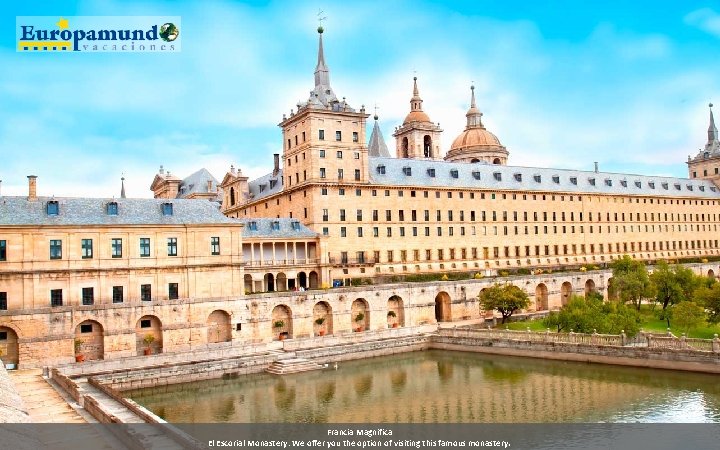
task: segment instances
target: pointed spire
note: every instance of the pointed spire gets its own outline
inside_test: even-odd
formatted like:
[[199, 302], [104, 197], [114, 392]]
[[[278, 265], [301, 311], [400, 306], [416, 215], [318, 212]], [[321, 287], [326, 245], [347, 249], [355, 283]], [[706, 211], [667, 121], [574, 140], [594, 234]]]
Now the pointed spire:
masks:
[[718, 129], [716, 128], [712, 109], [713, 105], [712, 103], [709, 104], [710, 112], [710, 122], [708, 130], [708, 143], [712, 143], [713, 142], [718, 141]]
[[120, 198], [124, 199], [126, 198], [126, 194], [125, 190], [124, 181], [125, 180], [124, 176], [122, 177], [121, 178], [121, 193]]
[[466, 129], [473, 128], [485, 128], [483, 124], [481, 119], [483, 114], [477, 109], [474, 91], [475, 87], [471, 84], [471, 105], [467, 113], [466, 112], [467, 124]]
[[411, 99], [411, 111], [422, 111], [422, 103], [423, 101], [420, 96], [418, 87], [417, 82], [417, 77], [413, 77], [414, 82], [413, 95]]
[[315, 84], [316, 88], [320, 86], [325, 86], [329, 87], [329, 70], [325, 62], [323, 44], [322, 36], [324, 31], [323, 27], [319, 26], [317, 30], [319, 35], [318, 55], [316, 68], [315, 71]]
[[390, 157], [390, 154], [384, 139], [378, 123], [378, 117], [377, 112], [374, 116], [374, 120], [375, 120], [368, 147], [368, 152], [369, 156], [374, 157]]

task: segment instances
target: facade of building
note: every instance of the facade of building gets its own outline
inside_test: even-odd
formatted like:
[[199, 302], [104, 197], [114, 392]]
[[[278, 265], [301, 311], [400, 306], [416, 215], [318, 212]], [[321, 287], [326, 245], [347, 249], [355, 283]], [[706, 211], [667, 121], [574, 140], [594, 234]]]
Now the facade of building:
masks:
[[472, 88], [466, 127], [445, 153], [440, 147], [442, 129], [431, 121], [424, 107], [415, 78], [410, 111], [403, 124], [395, 129], [396, 157], [390, 158], [376, 119], [369, 146], [365, 146], [366, 117], [364, 107], [356, 112], [345, 100], [339, 101], [332, 90], [322, 45], [323, 29], [319, 29], [319, 47], [314, 89], [309, 99], [282, 121], [283, 155], [276, 155], [274, 171], [253, 181], [227, 174], [222, 188], [236, 193], [231, 201], [226, 195], [222, 208], [227, 216], [240, 218], [269, 217], [297, 219], [325, 239], [327, 252], [319, 257], [329, 265], [330, 279], [373, 277], [380, 275], [454, 271], [478, 271], [526, 267], [601, 264], [626, 254], [642, 260], [677, 259], [720, 254], [718, 227], [720, 220], [720, 176], [718, 172], [719, 144], [712, 114], [706, 150], [690, 162], [691, 179], [562, 169], [507, 166], [508, 151], [483, 124]]

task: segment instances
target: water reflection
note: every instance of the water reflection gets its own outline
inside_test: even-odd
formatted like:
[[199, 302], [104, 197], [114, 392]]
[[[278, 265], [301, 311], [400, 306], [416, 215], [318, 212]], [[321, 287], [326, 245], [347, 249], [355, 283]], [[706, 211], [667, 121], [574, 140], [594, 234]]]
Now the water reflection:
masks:
[[317, 371], [281, 377], [265, 374], [251, 375], [232, 380], [215, 380], [140, 390], [127, 393], [134, 399], [171, 422], [367, 422], [371, 423], [390, 422], [720, 422], [720, 387], [712, 375], [505, 357], [454, 352], [429, 351], [404, 354], [343, 363], [338, 370]]

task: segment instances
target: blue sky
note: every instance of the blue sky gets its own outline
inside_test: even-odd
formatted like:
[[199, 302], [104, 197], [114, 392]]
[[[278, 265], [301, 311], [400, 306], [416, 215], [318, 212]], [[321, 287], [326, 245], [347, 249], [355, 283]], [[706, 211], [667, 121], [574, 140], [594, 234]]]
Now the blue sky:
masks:
[[[518, 2], [514, 1], [416, 2], [221, 2], [135, 1], [27, 2], [0, 6], [0, 171], [3, 195], [26, 195], [27, 174], [36, 174], [41, 195], [74, 196], [119, 196], [119, 178], [124, 171], [128, 196], [149, 197], [149, 185], [161, 164], [181, 177], [205, 166], [220, 180], [231, 163], [253, 177], [271, 170], [272, 154], [281, 151], [282, 139], [277, 123], [312, 89], [317, 47], [317, 9], [325, 10], [325, 49], [334, 91], [354, 106], [378, 104], [382, 128], [389, 147], [394, 150], [391, 133], [408, 112], [413, 74], [417, 74], [425, 111], [444, 128], [442, 144], [445, 151], [464, 126], [471, 82], [475, 82], [477, 99], [486, 126], [509, 148], [511, 165], [590, 169], [597, 160], [602, 170], [631, 173], [687, 176], [685, 161], [705, 144], [710, 100], [720, 105], [720, 5], [712, 2], [607, 2], [589, 8], [586, 2]], [[15, 16], [59, 16], [105, 15], [182, 16], [182, 52], [174, 54], [32, 54], [15, 52]]]

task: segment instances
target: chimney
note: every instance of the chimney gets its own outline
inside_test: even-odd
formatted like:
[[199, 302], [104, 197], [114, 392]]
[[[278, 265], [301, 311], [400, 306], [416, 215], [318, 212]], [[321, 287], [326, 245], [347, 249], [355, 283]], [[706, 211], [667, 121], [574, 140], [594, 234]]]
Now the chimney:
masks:
[[279, 159], [280, 155], [277, 153], [275, 153], [274, 156], [274, 163], [273, 176], [277, 176], [277, 175], [279, 172]]
[[30, 176], [27, 176], [29, 184], [28, 199], [28, 201], [36, 201], [37, 199], [37, 183], [36, 185], [37, 176], [33, 175], [28, 175]]
[[236, 175], [236, 170], [234, 166], [235, 165], [231, 165], [231, 169], [230, 171], [232, 175]]
[[164, 168], [162, 164], [159, 169], [159, 174], [163, 175], [165, 171], [164, 172]]
[[213, 180], [209, 179], [207, 181], [207, 189], [208, 193], [209, 193], [213, 192], [212, 185], [212, 181]]
[[594, 172], [597, 173], [599, 172], [599, 169], [598, 162], [594, 162]]

